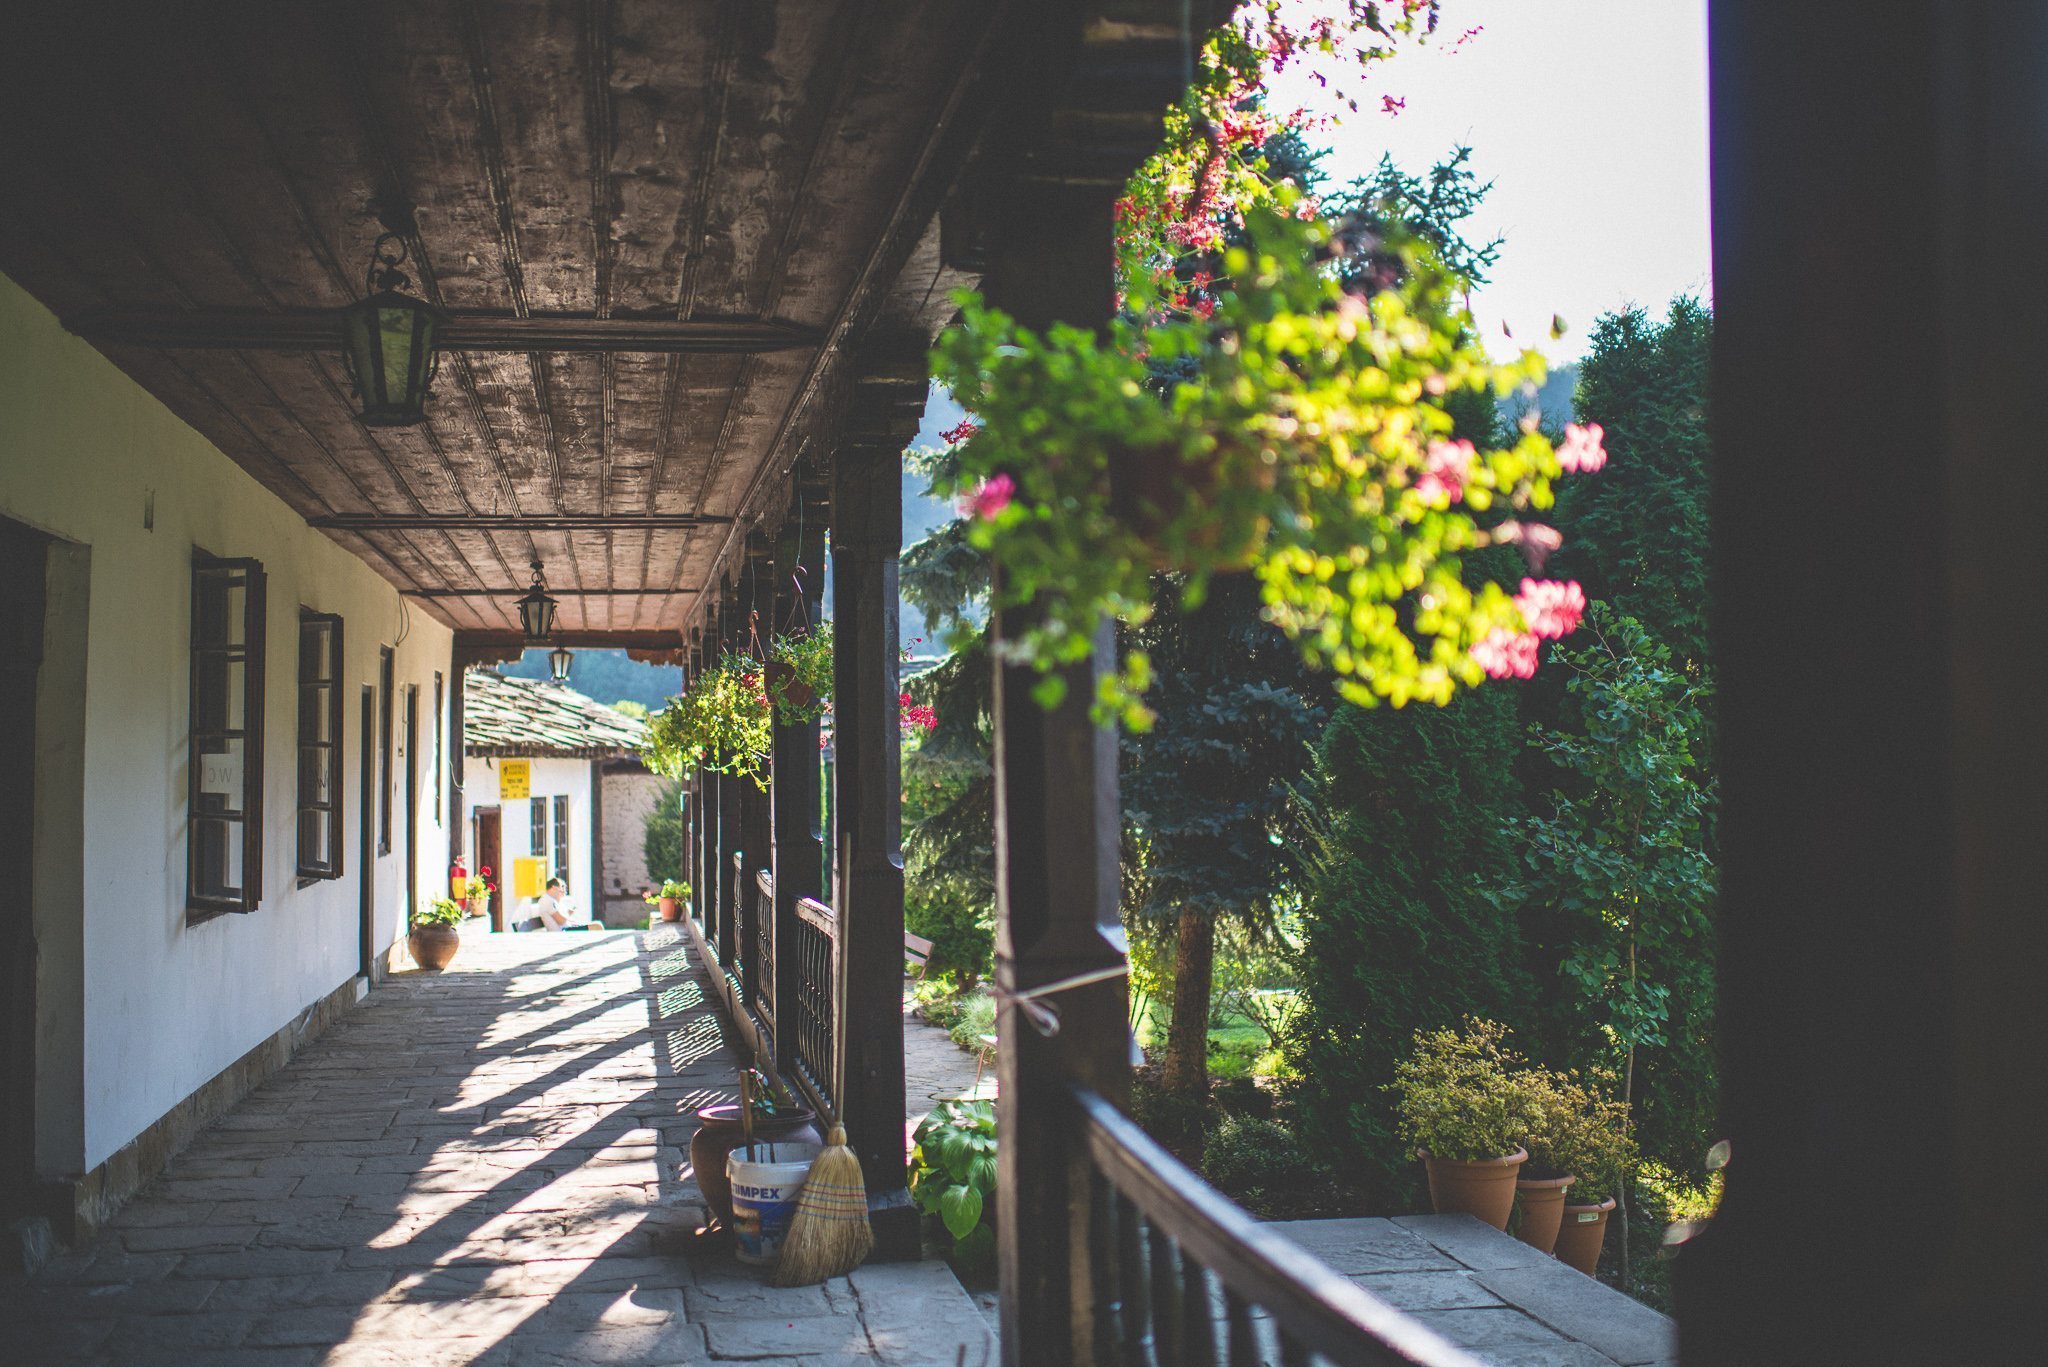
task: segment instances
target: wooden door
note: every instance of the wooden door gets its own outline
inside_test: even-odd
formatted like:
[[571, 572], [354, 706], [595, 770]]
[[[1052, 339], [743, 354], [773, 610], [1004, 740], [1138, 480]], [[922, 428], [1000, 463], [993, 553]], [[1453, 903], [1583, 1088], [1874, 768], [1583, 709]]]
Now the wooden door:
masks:
[[492, 871], [492, 877], [500, 883], [499, 892], [490, 895], [489, 906], [492, 929], [497, 932], [506, 931], [504, 887], [505, 876], [503, 853], [501, 807], [479, 807], [475, 814], [475, 858], [477, 872], [488, 866]]
[[37, 951], [33, 918], [36, 684], [44, 635], [46, 539], [18, 524], [0, 518], [0, 646], [0, 776], [0, 869], [7, 869], [12, 885], [0, 902], [0, 1218], [10, 1219], [29, 1212], [34, 1171]]

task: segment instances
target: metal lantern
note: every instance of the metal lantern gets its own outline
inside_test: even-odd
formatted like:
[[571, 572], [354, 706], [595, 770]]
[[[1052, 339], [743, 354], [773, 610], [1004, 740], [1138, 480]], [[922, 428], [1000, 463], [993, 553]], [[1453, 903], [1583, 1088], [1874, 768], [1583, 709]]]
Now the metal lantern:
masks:
[[[529, 591], [518, 600], [518, 611], [528, 644], [546, 643], [552, 636], [558, 602], [546, 592], [540, 561], [531, 562], [533, 581]], [[559, 677], [567, 677], [565, 668]]]
[[371, 427], [415, 425], [424, 421], [423, 408], [438, 364], [433, 339], [445, 316], [427, 302], [400, 292], [410, 281], [398, 267], [406, 260], [407, 248], [402, 237], [387, 231], [376, 240], [367, 272], [368, 297], [341, 309], [345, 362], [361, 406], [360, 421]]
[[573, 659], [572, 653], [566, 646], [558, 646], [548, 654], [553, 680], [565, 683], [569, 680]]

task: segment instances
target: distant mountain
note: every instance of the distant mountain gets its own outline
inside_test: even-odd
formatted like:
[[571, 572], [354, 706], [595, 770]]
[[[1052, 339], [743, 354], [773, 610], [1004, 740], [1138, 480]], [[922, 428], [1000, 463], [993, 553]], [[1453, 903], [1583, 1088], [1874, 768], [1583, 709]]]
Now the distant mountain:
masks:
[[[623, 649], [579, 649], [574, 652], [569, 687], [606, 706], [623, 699], [646, 705], [651, 711], [658, 710], [681, 689], [682, 673], [680, 668], [633, 661]], [[535, 679], [551, 678], [546, 650], [527, 650], [517, 663], [500, 666], [498, 672], [509, 677]]]

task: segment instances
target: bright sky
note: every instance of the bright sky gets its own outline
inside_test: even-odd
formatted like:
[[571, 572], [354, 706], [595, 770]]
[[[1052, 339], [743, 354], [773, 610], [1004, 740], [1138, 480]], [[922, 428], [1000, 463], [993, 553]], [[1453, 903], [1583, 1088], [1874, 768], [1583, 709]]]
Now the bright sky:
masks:
[[[1578, 358], [1593, 318], [1633, 302], [1660, 316], [1674, 294], [1710, 292], [1705, 0], [1444, 0], [1442, 30], [1430, 47], [1408, 51], [1373, 70], [1360, 109], [1326, 135], [1335, 150], [1325, 165], [1339, 184], [1373, 169], [1383, 152], [1418, 174], [1459, 143], [1470, 144], [1478, 178], [1496, 182], [1468, 232], [1473, 239], [1506, 238], [1492, 284], [1473, 298], [1475, 314], [1495, 355], [1504, 355], [1501, 323], [1558, 363]], [[1290, 70], [1275, 84], [1274, 107], [1329, 109], [1333, 97]], [[1560, 342], [1546, 340], [1552, 315], [1562, 315], [1570, 329]], [[1454, 51], [1449, 40], [1475, 24], [1485, 31]], [[1381, 96], [1407, 102], [1395, 116], [1380, 113]]]

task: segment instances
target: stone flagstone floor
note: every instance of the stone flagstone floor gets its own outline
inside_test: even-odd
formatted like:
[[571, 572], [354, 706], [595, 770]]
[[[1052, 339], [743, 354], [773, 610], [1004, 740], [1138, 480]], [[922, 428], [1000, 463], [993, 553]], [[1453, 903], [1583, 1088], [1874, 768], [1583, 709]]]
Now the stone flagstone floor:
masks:
[[686, 1153], [697, 1106], [733, 1097], [735, 1059], [723, 1043], [698, 970], [673, 930], [468, 938], [446, 974], [398, 974], [201, 1136], [86, 1249], [60, 1256], [32, 1282], [0, 1284], [0, 1361], [258, 1367], [509, 1367], [626, 1362], [652, 1367], [737, 1360], [788, 1367], [991, 1367], [995, 1348], [977, 1311], [942, 1263], [869, 1267], [821, 1287], [777, 1291], [724, 1255], [694, 1256], [689, 1244], [700, 1217]]

